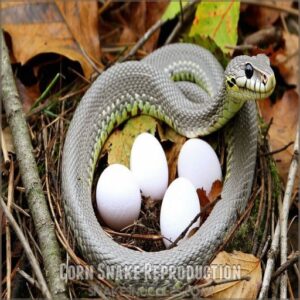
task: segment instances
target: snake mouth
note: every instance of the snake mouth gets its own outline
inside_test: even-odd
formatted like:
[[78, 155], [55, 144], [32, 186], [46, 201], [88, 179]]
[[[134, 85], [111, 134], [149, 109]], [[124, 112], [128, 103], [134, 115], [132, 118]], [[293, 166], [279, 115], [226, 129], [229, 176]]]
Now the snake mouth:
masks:
[[274, 74], [272, 74], [268, 77], [269, 78], [265, 77], [260, 80], [256, 79], [251, 80], [244, 77], [236, 79], [234, 78], [227, 78], [227, 86], [229, 91], [232, 96], [236, 96], [238, 95], [246, 100], [255, 100], [264, 99], [270, 96], [273, 92], [276, 85], [276, 80]]

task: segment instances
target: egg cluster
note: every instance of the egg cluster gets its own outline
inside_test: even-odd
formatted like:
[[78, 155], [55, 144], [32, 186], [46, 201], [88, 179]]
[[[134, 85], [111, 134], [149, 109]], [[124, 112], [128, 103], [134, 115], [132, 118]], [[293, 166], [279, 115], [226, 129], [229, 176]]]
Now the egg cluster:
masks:
[[[179, 155], [177, 168], [178, 172], [178, 178], [173, 181], [168, 188], [168, 178], [169, 176], [167, 160], [163, 149], [158, 140], [152, 135], [148, 133], [142, 133], [135, 140], [132, 147], [130, 159], [130, 170], [125, 166], [118, 164], [113, 164], [107, 167], [102, 173], [98, 181], [96, 192], [97, 207], [100, 214], [105, 223], [115, 230], [119, 230], [131, 224], [138, 219], [141, 208], [142, 196], [149, 197], [153, 200], [162, 200], [160, 215], [160, 223], [161, 233], [164, 237], [163, 241], [166, 247], [169, 247], [176, 239], [189, 225], [196, 215], [200, 213], [200, 205], [196, 189], [202, 188], [209, 194], [213, 183], [217, 180], [222, 180], [222, 176], [221, 167], [217, 156], [212, 147], [206, 142], [200, 139], [190, 139], [186, 141], [181, 150]], [[200, 226], [200, 217], [199, 220], [192, 225], [186, 235], [187, 236], [192, 229]]]

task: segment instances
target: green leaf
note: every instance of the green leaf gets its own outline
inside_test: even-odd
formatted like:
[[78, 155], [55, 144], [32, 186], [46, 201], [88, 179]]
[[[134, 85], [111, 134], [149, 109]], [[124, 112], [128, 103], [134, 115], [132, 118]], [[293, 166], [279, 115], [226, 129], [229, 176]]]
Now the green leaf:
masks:
[[199, 35], [212, 38], [216, 43], [222, 50], [223, 52], [228, 53], [233, 51], [225, 47], [226, 45], [235, 46], [237, 42], [238, 37], [237, 32], [237, 28], [239, 16], [240, 6], [240, 2], [235, 0], [219, 2], [201, 2], [197, 7], [196, 15], [191, 28], [189, 35], [192, 37], [196, 35]]
[[157, 127], [158, 121], [150, 116], [142, 115], [137, 117], [129, 119], [125, 124], [122, 129], [116, 129], [110, 136], [103, 147], [102, 156], [104, 153], [108, 153], [108, 164], [119, 163], [129, 167], [131, 149], [135, 138], [142, 132], [148, 132], [154, 135]]
[[[170, 20], [177, 16], [180, 12], [181, 8], [180, 5], [180, 1], [171, 1], [168, 6], [165, 12], [162, 17], [162, 20]], [[183, 7], [190, 2], [188, 1], [181, 1]]]

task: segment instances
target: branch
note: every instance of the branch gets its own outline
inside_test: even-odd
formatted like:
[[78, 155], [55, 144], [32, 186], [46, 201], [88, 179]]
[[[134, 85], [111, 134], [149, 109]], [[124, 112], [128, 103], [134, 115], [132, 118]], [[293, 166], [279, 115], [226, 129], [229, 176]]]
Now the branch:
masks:
[[11, 129], [22, 180], [24, 185], [27, 199], [38, 237], [44, 263], [46, 278], [48, 282], [52, 296], [61, 299], [67, 299], [65, 283], [60, 277], [60, 267], [61, 263], [60, 250], [56, 237], [53, 223], [50, 216], [40, 180], [36, 163], [33, 154], [33, 149], [24, 115], [14, 80], [9, 57], [8, 50], [5, 43], [3, 32], [0, 32], [1, 50], [1, 71], [2, 99], [9, 125]]
[[279, 245], [280, 229], [280, 223], [278, 220], [270, 249], [268, 253], [268, 258], [263, 278], [262, 286], [259, 295], [258, 300], [268, 299], [267, 294], [269, 289], [272, 273], [274, 269], [275, 259], [277, 255]]
[[47, 285], [40, 268], [39, 264], [32, 251], [30, 246], [27, 241], [22, 231], [13, 217], [1, 196], [0, 198], [0, 205], [7, 219], [8, 220], [19, 239], [25, 251], [29, 261], [36, 276], [42, 293], [46, 299], [52, 299], [51, 295], [48, 289]]
[[[119, 60], [119, 62], [122, 62], [135, 55], [138, 50], [147, 42], [154, 33], [166, 23], [167, 23], [168, 19], [162, 20], [164, 19], [159, 19], [156, 23], [149, 28], [146, 32], [138, 41], [135, 45], [129, 52], [129, 53]], [[192, 0], [186, 5], [182, 8], [182, 14], [184, 13], [201, 0]]]
[[[274, 235], [270, 249], [268, 254], [268, 258], [264, 274], [261, 290], [258, 299], [266, 299], [272, 277], [272, 274], [274, 269], [275, 261], [278, 251], [279, 246], [279, 242], [280, 236], [283, 241], [281, 241], [281, 246], [287, 247], [287, 221], [289, 209], [291, 202], [290, 200], [297, 170], [298, 165], [299, 141], [299, 130], [297, 130], [296, 139], [294, 147], [294, 155], [291, 164], [289, 172], [288, 179], [283, 202], [282, 211], [280, 219], [277, 223]], [[282, 288], [282, 293], [286, 293], [286, 289]], [[285, 278], [283, 284], [287, 284], [285, 275]], [[279, 227], [286, 226], [283, 230]], [[286, 258], [285, 261], [280, 263], [283, 264], [286, 262]], [[285, 259], [286, 257], [286, 251], [285, 253]], [[286, 249], [282, 250], [285, 251]], [[282, 258], [282, 252], [281, 255]]]
[[[292, 194], [295, 180], [298, 168], [299, 158], [299, 130], [300, 122], [299, 122], [296, 135], [294, 148], [294, 152], [290, 166], [286, 187], [284, 195], [282, 210], [280, 217], [281, 226], [281, 232], [280, 236], [281, 244], [281, 265], [287, 262], [287, 242], [288, 222], [288, 218], [291, 199]], [[287, 299], [287, 274], [286, 272], [281, 276], [280, 289], [280, 299]]]
[[288, 260], [277, 269], [272, 276], [272, 280], [276, 279], [279, 275], [280, 275], [289, 267], [293, 265], [297, 262], [298, 262], [300, 256], [300, 252], [298, 251], [296, 251], [296, 252], [292, 254], [289, 260]]

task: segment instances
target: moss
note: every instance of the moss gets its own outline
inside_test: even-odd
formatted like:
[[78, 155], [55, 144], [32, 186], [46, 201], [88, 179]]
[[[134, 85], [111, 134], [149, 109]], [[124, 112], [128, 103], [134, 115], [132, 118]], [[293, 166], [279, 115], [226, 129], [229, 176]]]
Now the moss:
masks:
[[[245, 252], [246, 253], [250, 253], [252, 252], [253, 244], [253, 234], [255, 225], [257, 218], [260, 200], [258, 196], [255, 201], [255, 203], [251, 211], [251, 213], [247, 221], [242, 223], [242, 224], [239, 228], [234, 234], [233, 238], [225, 248], [226, 251], [231, 252], [234, 250], [239, 251]], [[258, 236], [258, 240], [260, 240], [262, 236], [263, 232], [263, 226], [259, 226], [257, 234]]]

